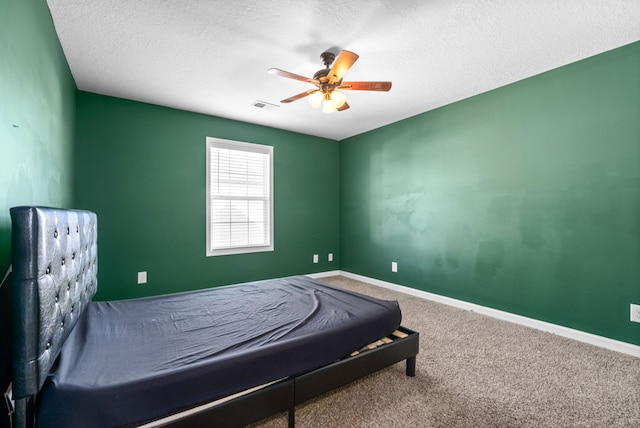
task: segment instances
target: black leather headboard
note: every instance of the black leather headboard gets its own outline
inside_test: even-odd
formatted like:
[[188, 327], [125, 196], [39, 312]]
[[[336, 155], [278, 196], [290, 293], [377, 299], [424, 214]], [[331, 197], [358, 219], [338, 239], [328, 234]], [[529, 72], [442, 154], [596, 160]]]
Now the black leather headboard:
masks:
[[97, 290], [97, 214], [88, 211], [68, 210], [39, 207], [17, 207], [10, 210], [12, 223], [13, 315], [13, 397], [20, 398], [37, 394], [59, 353], [63, 343]]

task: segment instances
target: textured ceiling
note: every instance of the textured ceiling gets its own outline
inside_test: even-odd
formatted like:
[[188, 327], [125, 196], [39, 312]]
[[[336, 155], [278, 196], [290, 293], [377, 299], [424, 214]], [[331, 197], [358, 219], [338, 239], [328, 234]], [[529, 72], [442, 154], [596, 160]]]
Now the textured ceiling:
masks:
[[[77, 87], [82, 90], [217, 116], [339, 140], [607, 51], [640, 40], [640, 0], [360, 0], [342, 1], [288, 0], [282, 1], [230, 0], [47, 0], [55, 26]], [[344, 80], [389, 80], [394, 83], [390, 92], [348, 91], [349, 110], [327, 114], [311, 107], [305, 99], [284, 105], [278, 101], [314, 87], [310, 84], [266, 73], [271, 66], [310, 77], [323, 66], [319, 55], [327, 49], [347, 49], [361, 55]], [[257, 99], [280, 106], [272, 111], [252, 106]]]

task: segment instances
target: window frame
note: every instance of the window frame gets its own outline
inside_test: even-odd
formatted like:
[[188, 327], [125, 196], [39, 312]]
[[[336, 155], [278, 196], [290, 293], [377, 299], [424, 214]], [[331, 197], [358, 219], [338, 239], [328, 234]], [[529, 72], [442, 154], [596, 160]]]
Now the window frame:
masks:
[[[273, 216], [274, 208], [274, 195], [273, 146], [259, 144], [225, 139], [206, 136], [206, 257], [216, 256], [274, 251], [274, 220]], [[268, 219], [266, 223], [268, 238], [268, 244], [238, 246], [212, 249], [211, 234], [211, 222], [212, 218], [211, 207], [212, 203], [211, 186], [211, 152], [212, 148], [219, 148], [247, 152], [266, 154], [268, 158], [267, 164], [269, 169], [268, 173], [269, 181], [267, 188], [269, 193], [266, 198], [268, 206], [267, 211]]]

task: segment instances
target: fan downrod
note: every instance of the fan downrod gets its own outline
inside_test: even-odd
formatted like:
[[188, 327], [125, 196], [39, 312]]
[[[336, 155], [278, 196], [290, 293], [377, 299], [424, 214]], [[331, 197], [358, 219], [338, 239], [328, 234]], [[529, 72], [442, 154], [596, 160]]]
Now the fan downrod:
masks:
[[326, 83], [331, 64], [332, 64], [335, 59], [336, 55], [329, 51], [324, 51], [320, 56], [326, 68], [318, 70], [314, 75], [313, 79], [321, 82]]

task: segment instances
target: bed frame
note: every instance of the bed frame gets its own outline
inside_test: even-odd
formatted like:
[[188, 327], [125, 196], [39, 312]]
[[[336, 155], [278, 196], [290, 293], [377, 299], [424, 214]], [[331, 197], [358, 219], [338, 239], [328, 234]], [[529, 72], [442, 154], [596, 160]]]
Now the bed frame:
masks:
[[337, 388], [396, 363], [406, 360], [406, 376], [415, 377], [415, 364], [418, 351], [419, 333], [401, 326], [398, 331], [388, 337], [390, 343], [369, 345], [371, 349], [366, 348], [357, 354], [309, 372], [282, 380], [265, 387], [193, 414], [183, 416], [179, 419], [165, 418], [167, 422], [152, 423], [148, 426], [170, 426], [175, 428], [206, 427], [240, 427], [281, 412], [288, 412], [288, 427], [295, 427], [295, 406]]
[[[97, 216], [93, 212], [37, 207], [19, 207], [11, 209], [12, 226], [13, 348], [13, 368], [12, 391], [16, 406], [13, 428], [34, 428], [38, 394], [61, 349], [62, 345], [85, 308], [97, 291]], [[419, 334], [401, 326], [395, 333], [345, 358], [315, 370], [289, 377], [231, 399], [218, 401], [213, 407], [200, 406], [176, 416], [161, 419], [150, 425], [178, 427], [238, 427], [257, 421], [276, 413], [288, 411], [289, 427], [295, 426], [295, 406], [312, 398], [393, 364], [406, 360], [406, 375], [413, 377], [415, 373], [416, 356], [418, 352]]]

